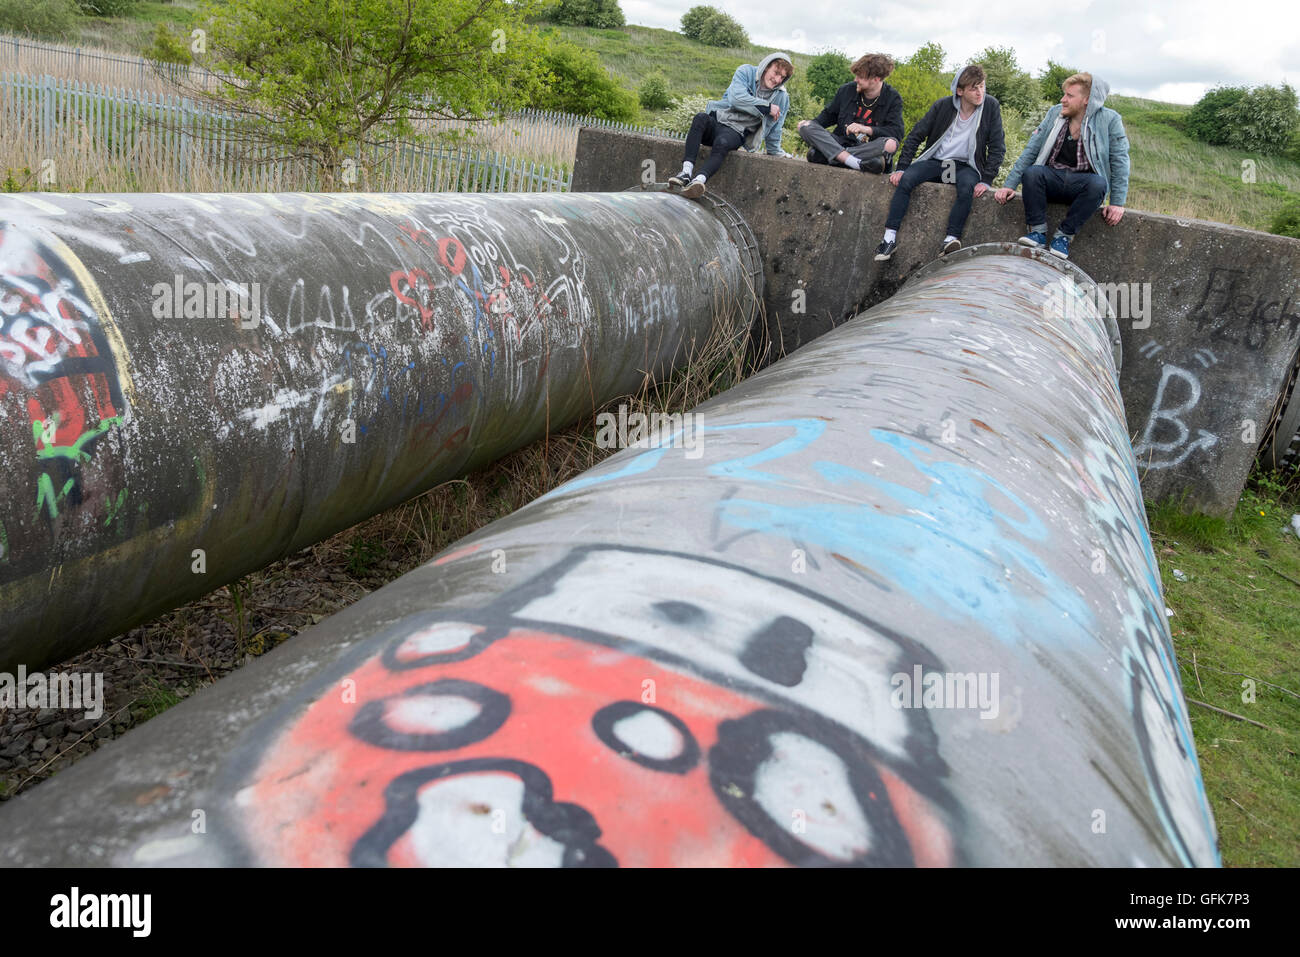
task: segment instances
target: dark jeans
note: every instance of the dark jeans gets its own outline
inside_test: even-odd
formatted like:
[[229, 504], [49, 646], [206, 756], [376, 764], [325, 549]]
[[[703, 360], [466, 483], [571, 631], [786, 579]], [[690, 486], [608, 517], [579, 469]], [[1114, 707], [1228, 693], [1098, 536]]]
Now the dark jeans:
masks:
[[1041, 165], [1028, 167], [1022, 177], [1022, 195], [1027, 223], [1029, 227], [1046, 223], [1046, 206], [1048, 201], [1070, 203], [1068, 213], [1060, 225], [1060, 232], [1073, 236], [1100, 206], [1107, 190], [1106, 180], [1098, 174], [1056, 169]]
[[[886, 224], [889, 229], [898, 230], [909, 206], [912, 190], [924, 182], [943, 182], [945, 163], [935, 159], [913, 161], [904, 172], [892, 198]], [[947, 230], [950, 235], [960, 238], [971, 209], [975, 187], [981, 180], [977, 170], [966, 162], [953, 160], [952, 165], [957, 194], [950, 211]]]
[[737, 130], [718, 122], [713, 114], [700, 113], [695, 115], [686, 140], [684, 160], [695, 163], [702, 143], [711, 147], [710, 155], [703, 165], [695, 169], [695, 174], [711, 178], [720, 168], [728, 154], [743, 145], [743, 137]]

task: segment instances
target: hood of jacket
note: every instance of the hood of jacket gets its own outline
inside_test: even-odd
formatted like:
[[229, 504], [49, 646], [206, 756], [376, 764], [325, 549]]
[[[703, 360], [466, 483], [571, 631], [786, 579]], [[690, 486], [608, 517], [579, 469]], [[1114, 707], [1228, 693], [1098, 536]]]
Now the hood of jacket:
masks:
[[764, 57], [757, 66], [756, 87], [761, 90], [763, 77], [769, 65], [773, 62], [779, 60], [786, 62], [789, 67], [789, 73], [775, 89], [781, 89], [793, 74], [793, 62], [789, 55], [782, 52], [773, 52]]
[[1102, 109], [1110, 89], [1109, 84], [1098, 76], [1093, 75], [1089, 101], [1085, 111], [1085, 121], [1092, 119], [1096, 113]]

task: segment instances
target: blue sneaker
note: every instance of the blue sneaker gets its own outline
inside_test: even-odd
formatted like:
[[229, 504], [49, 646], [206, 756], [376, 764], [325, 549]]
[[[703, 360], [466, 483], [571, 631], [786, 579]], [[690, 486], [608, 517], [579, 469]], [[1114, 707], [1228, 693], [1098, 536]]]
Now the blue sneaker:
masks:
[[1047, 245], [1047, 238], [1044, 233], [1035, 231], [1020, 237], [1018, 241], [1020, 244], [1031, 247], [1042, 248]]
[[1050, 250], [1052, 254], [1064, 259], [1069, 259], [1069, 249], [1071, 237], [1063, 233], [1058, 235], [1051, 241]]

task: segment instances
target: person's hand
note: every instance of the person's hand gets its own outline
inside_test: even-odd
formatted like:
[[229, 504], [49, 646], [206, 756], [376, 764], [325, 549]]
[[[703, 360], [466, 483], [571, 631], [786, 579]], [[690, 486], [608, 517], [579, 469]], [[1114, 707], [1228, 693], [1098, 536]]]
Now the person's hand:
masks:
[[903, 171], [894, 171], [888, 178], [892, 186], [898, 186], [903, 175]]
[[991, 188], [986, 184], [980, 181], [974, 188], [974, 197], [980, 197]]
[[871, 137], [873, 133], [873, 127], [862, 125], [861, 130], [862, 134], [867, 137]]
[[1119, 206], [1109, 205], [1102, 210], [1102, 214], [1104, 218], [1109, 225], [1113, 226], [1119, 223], [1124, 213], [1124, 208]]
[[795, 129], [800, 130], [811, 122], [807, 120], [799, 120]]
[[1005, 205], [1015, 194], [1015, 190], [1003, 187], [998, 189], [994, 193], [994, 199], [1000, 204]]
[[846, 128], [846, 133], [852, 135], [865, 134], [867, 127], [861, 124], [855, 123], [851, 123]]
[[775, 104], [770, 104], [770, 114], [773, 120], [778, 119], [780, 112], [779, 107]]

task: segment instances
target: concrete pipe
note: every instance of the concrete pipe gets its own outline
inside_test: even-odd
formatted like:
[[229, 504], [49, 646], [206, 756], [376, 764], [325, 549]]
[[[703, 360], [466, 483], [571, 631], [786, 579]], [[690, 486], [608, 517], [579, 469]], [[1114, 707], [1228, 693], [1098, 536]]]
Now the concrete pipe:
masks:
[[1216, 865], [1216, 830], [1203, 791], [1117, 383], [1111, 334], [1085, 274], [1040, 252], [999, 245], [967, 249], [920, 272], [898, 294], [677, 421], [597, 420], [633, 446], [258, 660], [0, 810], [4, 863], [351, 865]]
[[0, 505], [0, 671], [53, 663], [530, 442], [683, 360], [686, 343], [706, 337], [721, 306], [754, 303], [753, 237], [736, 215], [724, 222], [698, 203], [649, 195], [147, 194], [143, 195], [12, 195], [0, 202], [0, 465], [6, 493]]

